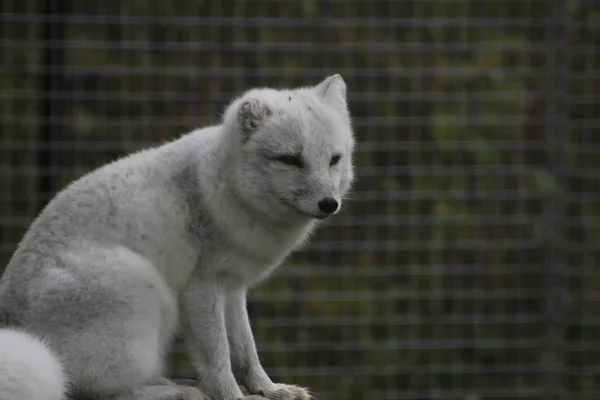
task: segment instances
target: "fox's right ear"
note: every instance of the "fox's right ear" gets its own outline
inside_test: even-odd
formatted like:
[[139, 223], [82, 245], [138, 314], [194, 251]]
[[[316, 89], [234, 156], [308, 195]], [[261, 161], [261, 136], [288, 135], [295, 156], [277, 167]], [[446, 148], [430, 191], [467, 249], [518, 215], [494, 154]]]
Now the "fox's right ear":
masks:
[[347, 114], [346, 85], [344, 80], [339, 73], [326, 78], [314, 88], [317, 93], [324, 101], [346, 114]]
[[267, 119], [272, 115], [272, 111], [267, 104], [258, 99], [246, 99], [248, 100], [243, 100], [239, 107], [237, 114], [237, 121], [241, 131], [245, 136], [245, 140], [255, 131], [264, 124]]

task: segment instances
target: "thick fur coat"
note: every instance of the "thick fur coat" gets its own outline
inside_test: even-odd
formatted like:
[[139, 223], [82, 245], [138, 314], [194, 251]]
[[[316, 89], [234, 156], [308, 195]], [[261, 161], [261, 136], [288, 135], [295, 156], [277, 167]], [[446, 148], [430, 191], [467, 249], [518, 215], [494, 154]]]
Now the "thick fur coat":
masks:
[[[53, 199], [32, 224], [14, 254], [0, 282], [0, 325], [30, 333], [0, 332], [0, 400], [42, 399], [28, 394], [35, 390], [49, 400], [61, 400], [63, 395], [84, 395], [100, 400], [203, 400], [236, 400], [243, 397], [238, 382], [251, 393], [273, 400], [306, 400], [310, 396], [305, 388], [272, 382], [260, 365], [246, 309], [246, 291], [267, 277], [293, 251], [304, 243], [319, 221], [337, 212], [353, 181], [352, 159], [354, 140], [346, 99], [346, 86], [340, 75], [333, 75], [315, 86], [290, 90], [252, 89], [228, 105], [220, 125], [196, 130], [172, 142], [122, 158], [75, 181]], [[199, 378], [198, 389], [171, 384], [163, 376], [163, 360], [178, 329], [183, 330], [189, 354]], [[25, 348], [19, 355], [10, 349]]]

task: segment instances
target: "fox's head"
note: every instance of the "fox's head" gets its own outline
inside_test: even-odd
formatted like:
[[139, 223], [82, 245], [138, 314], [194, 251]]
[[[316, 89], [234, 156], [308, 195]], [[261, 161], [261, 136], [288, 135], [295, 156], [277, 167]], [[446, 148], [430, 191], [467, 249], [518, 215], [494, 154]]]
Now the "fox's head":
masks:
[[313, 87], [307, 87], [291, 90], [255, 89], [247, 92], [231, 104], [225, 112], [224, 123], [232, 151], [229, 159], [231, 183], [240, 198], [253, 208], [277, 219], [323, 219], [338, 212], [354, 178], [352, 161], [354, 145], [353, 133], [346, 98], [346, 84], [340, 75], [332, 75]]

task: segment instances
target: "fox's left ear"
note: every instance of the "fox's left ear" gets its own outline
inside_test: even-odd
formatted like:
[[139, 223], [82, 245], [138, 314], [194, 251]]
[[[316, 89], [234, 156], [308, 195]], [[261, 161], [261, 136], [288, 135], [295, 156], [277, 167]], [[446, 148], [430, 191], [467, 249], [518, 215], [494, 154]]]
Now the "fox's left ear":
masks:
[[326, 78], [319, 84], [315, 88], [317, 95], [330, 105], [346, 114], [347, 112], [346, 87], [345, 82], [339, 73]]

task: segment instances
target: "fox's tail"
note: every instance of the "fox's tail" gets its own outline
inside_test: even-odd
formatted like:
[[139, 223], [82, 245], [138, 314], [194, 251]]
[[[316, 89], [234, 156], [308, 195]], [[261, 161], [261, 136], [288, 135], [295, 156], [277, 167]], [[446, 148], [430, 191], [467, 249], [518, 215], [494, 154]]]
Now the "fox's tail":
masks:
[[59, 360], [51, 351], [44, 341], [21, 330], [1, 328], [0, 333], [0, 400], [66, 400], [67, 380]]

